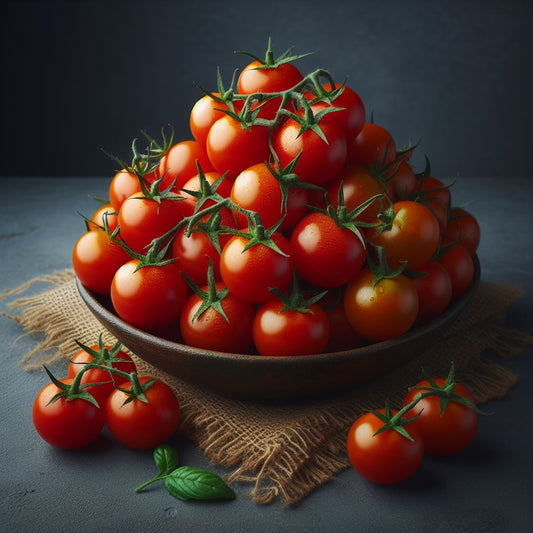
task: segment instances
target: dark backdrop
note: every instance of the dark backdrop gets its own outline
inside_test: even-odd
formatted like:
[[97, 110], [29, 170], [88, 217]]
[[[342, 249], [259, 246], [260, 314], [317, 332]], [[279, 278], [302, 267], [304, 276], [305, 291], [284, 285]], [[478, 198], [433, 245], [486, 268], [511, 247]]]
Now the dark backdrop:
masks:
[[101, 153], [100, 147], [128, 159], [131, 140], [144, 128], [155, 135], [168, 122], [175, 127], [177, 140], [189, 138], [188, 112], [200, 94], [193, 81], [213, 89], [217, 65], [228, 82], [234, 68], [243, 68], [248, 58], [233, 53], [242, 48], [262, 55], [270, 35], [277, 54], [292, 46], [297, 53], [315, 52], [297, 64], [305, 72], [324, 66], [338, 79], [348, 78], [378, 122], [390, 130], [399, 145], [422, 136], [421, 152], [429, 155], [436, 176], [527, 176], [533, 134], [531, 101], [533, 59], [530, 28], [533, 20], [533, 2], [525, 0], [443, 1], [345, 0], [328, 2], [224, 0], [120, 2], [110, 1], [9, 1], [2, 9], [2, 85], [3, 161], [0, 167], [2, 176], [55, 175], [111, 175], [117, 165]]

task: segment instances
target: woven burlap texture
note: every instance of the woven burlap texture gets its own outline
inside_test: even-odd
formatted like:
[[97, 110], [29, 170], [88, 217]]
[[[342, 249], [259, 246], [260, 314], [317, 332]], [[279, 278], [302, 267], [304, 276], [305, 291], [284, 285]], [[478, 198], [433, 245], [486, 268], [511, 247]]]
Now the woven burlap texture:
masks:
[[[481, 282], [476, 295], [453, 325], [432, 347], [395, 371], [351, 392], [329, 399], [295, 404], [269, 405], [230, 400], [200, 389], [175, 377], [169, 376], [136, 357], [140, 374], [148, 374], [161, 378], [173, 388], [180, 401], [182, 411], [181, 428], [203, 451], [209, 460], [228, 469], [227, 482], [249, 484], [251, 498], [257, 503], [267, 503], [279, 498], [283, 504], [293, 505], [349, 466], [345, 450], [346, 433], [356, 417], [366, 410], [383, 407], [387, 400], [394, 406], [400, 403], [408, 387], [428, 374], [445, 376], [454, 360], [458, 379], [470, 388], [476, 401], [481, 402], [503, 396], [516, 381], [517, 376], [487, 356], [489, 351], [505, 358], [517, 354], [533, 339], [527, 334], [501, 326], [505, 311], [521, 294], [516, 288]], [[73, 272], [66, 270], [53, 275], [33, 280], [23, 286], [3, 294], [3, 298], [18, 297], [7, 305], [13, 313], [8, 316], [19, 323], [28, 335], [36, 335], [36, 345], [20, 362], [27, 371], [61, 358], [69, 358], [79, 349], [73, 339], [91, 345], [102, 332], [105, 343], [115, 342], [88, 310], [77, 292]], [[38, 282], [48, 285], [28, 296], [20, 295]]]

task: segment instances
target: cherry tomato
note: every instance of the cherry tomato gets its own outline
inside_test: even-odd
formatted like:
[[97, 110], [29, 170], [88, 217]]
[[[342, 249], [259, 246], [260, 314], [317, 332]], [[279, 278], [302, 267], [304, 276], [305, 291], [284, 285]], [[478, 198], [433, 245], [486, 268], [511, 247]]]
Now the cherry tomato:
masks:
[[206, 143], [207, 152], [213, 168], [221, 174], [227, 173], [227, 178], [232, 182], [240, 172], [253, 165], [268, 160], [270, 153], [268, 141], [269, 135], [269, 128], [257, 125], [245, 127], [235, 118], [226, 115], [215, 122], [209, 132]]
[[[187, 228], [183, 228], [177, 234], [172, 244], [172, 257], [176, 258], [175, 265], [198, 286], [204, 286], [207, 282], [207, 274], [210, 258], [213, 265], [213, 269], [215, 280], [220, 281], [221, 279], [219, 263], [220, 261], [220, 255], [206, 233], [201, 231], [194, 231], [187, 237]], [[232, 236], [223, 233], [218, 236], [220, 247], [221, 250]]]
[[[418, 400], [415, 407], [406, 413], [406, 417], [416, 416], [420, 412], [418, 418], [413, 422], [420, 431], [425, 451], [430, 454], [444, 456], [452, 455], [461, 451], [471, 443], [477, 433], [479, 418], [478, 413], [468, 406], [454, 401], [449, 401], [441, 416], [440, 409], [440, 398], [435, 394]], [[414, 385], [418, 387], [427, 388], [426, 390], [409, 390], [403, 405], [407, 405], [421, 394], [431, 389], [429, 381], [425, 380]], [[453, 390], [458, 395], [473, 403], [473, 399], [469, 391], [462, 385], [456, 384]], [[445, 380], [441, 378], [433, 378], [434, 383], [440, 387], [445, 384]]]
[[329, 288], [344, 285], [360, 271], [366, 259], [366, 248], [361, 238], [348, 228], [339, 226], [333, 218], [321, 212], [314, 212], [305, 216], [294, 228], [290, 240], [296, 268], [300, 276], [308, 282], [319, 287]]
[[163, 266], [145, 266], [138, 268], [140, 264], [139, 260], [134, 259], [120, 267], [116, 273], [111, 286], [111, 298], [114, 309], [121, 318], [129, 324], [140, 329], [151, 331], [162, 330], [177, 320], [188, 296], [188, 287], [175, 265], [171, 263]]
[[[329, 185], [327, 189], [329, 201], [336, 209], [338, 205], [339, 190], [342, 186], [345, 207], [350, 211], [356, 208], [364, 202], [377, 195], [387, 196], [387, 190], [380, 180], [367, 168], [361, 165], [348, 165], [342, 171], [336, 179]], [[381, 201], [377, 199], [358, 216], [357, 219], [368, 223], [373, 221], [377, 216], [381, 208]]]
[[398, 161], [395, 161], [391, 166], [390, 170], [386, 173], [385, 177], [388, 181], [388, 188], [393, 200], [401, 200], [406, 199], [414, 192], [416, 185], [416, 177], [412, 167], [406, 160], [402, 160]]
[[177, 191], [192, 177], [198, 174], [197, 163], [199, 163], [202, 169], [206, 172], [212, 170], [212, 167], [203, 144], [193, 140], [186, 140], [173, 145], [165, 155], [161, 158], [158, 168], [158, 175], [163, 178], [160, 190], [166, 189], [176, 180], [173, 190]]
[[352, 327], [348, 321], [342, 297], [343, 293], [343, 288], [338, 297], [336, 303], [329, 298], [331, 291], [323, 298], [319, 302], [326, 312], [330, 326], [330, 335], [328, 343], [326, 347], [326, 352], [333, 352], [342, 351], [355, 348], [362, 344], [362, 338]]
[[116, 173], [111, 182], [109, 189], [109, 198], [115, 212], [118, 212], [123, 202], [129, 197], [135, 194], [141, 194], [142, 190], [137, 175], [124, 169]]
[[[292, 63], [282, 63], [276, 67], [269, 67], [258, 61], [253, 61], [242, 70], [238, 78], [237, 89], [239, 94], [266, 93], [281, 92], [293, 87], [303, 79], [301, 72]], [[259, 103], [261, 109], [258, 116], [271, 121], [275, 116], [281, 103], [281, 97], [263, 103]], [[257, 107], [257, 104], [251, 108]]]
[[396, 157], [396, 144], [391, 134], [383, 127], [377, 124], [366, 122], [358, 135], [348, 143], [347, 150], [347, 162], [351, 164], [360, 164], [370, 166], [374, 165], [379, 169], [393, 162]]
[[[104, 411], [87, 400], [79, 398], [68, 400], [63, 396], [51, 403], [52, 398], [62, 390], [55, 383], [49, 383], [39, 393], [34, 401], [32, 414], [34, 426], [41, 437], [50, 444], [56, 447], [66, 449], [74, 449], [83, 447], [94, 441], [101, 431], [105, 423]], [[72, 378], [66, 378], [59, 381], [68, 385], [72, 384]]]
[[[229, 292], [220, 302], [227, 319], [211, 306], [197, 318], [194, 318], [203, 301], [197, 294], [193, 294], [185, 304], [180, 320], [180, 328], [183, 339], [188, 345], [209, 350], [233, 353], [247, 353], [250, 349], [252, 342], [252, 326], [255, 313], [255, 308], [253, 304], [241, 300]], [[221, 283], [216, 283], [216, 291], [223, 290], [225, 286]], [[208, 288], [204, 286], [203, 290], [207, 292]]]
[[274, 135], [273, 142], [273, 148], [279, 159], [282, 167], [286, 167], [301, 153], [300, 157], [294, 169], [301, 181], [317, 185], [324, 185], [332, 181], [340, 172], [346, 162], [346, 139], [342, 130], [333, 124], [319, 124], [327, 142], [320, 138], [311, 128], [301, 133], [301, 125], [295, 120], [291, 118], [280, 126]]
[[452, 297], [452, 283], [449, 275], [447, 271], [439, 262], [433, 260], [420, 267], [417, 267], [415, 275], [409, 278], [418, 292], [419, 306], [417, 321], [421, 323], [425, 322], [441, 314], [448, 306]]
[[247, 249], [244, 248], [249, 244], [249, 239], [235, 234], [223, 248], [220, 260], [220, 270], [222, 279], [231, 292], [244, 301], [259, 303], [269, 300], [274, 297], [268, 289], [276, 287], [282, 291], [288, 288], [293, 278], [294, 266], [291, 247], [287, 239], [277, 231], [272, 235], [272, 239], [285, 256], [262, 243], [256, 244]]
[[107, 226], [109, 231], [113, 232], [116, 228], [118, 224], [118, 218], [117, 213], [111, 204], [105, 204], [98, 208], [93, 214], [88, 225], [88, 230], [100, 230], [104, 228], [104, 216], [107, 220]]
[[[129, 395], [121, 390], [115, 389], [108, 398], [105, 409], [105, 421], [112, 435], [120, 442], [126, 446], [135, 449], [151, 449], [163, 443], [171, 437], [178, 427], [180, 418], [180, 406], [178, 400], [170, 387], [160, 380], [155, 380], [144, 393], [147, 403], [135, 397], [131, 402], [125, 403]], [[138, 378], [140, 384], [144, 385], [153, 378], [145, 376]], [[128, 391], [132, 389], [131, 383], [127, 381], [120, 386]]]
[[[190, 114], [190, 127], [192, 135], [200, 145], [205, 147], [208, 134], [211, 127], [217, 120], [225, 115], [224, 110], [230, 110], [226, 104], [217, 101], [207, 94], [196, 102], [193, 107]], [[242, 102], [235, 101], [233, 106], [237, 112], [242, 107]], [[215, 92], [214, 96], [220, 97], [220, 94]]]
[[387, 260], [390, 267], [394, 269], [399, 267], [403, 262], [407, 261], [407, 268], [414, 269], [427, 263], [437, 250], [440, 240], [440, 232], [438, 222], [430, 210], [422, 204], [414, 201], [406, 200], [393, 203], [393, 214], [391, 220], [382, 221], [382, 224], [369, 228], [366, 239], [374, 244], [385, 248]]
[[130, 260], [130, 257], [119, 245], [112, 242], [108, 234], [102, 230], [96, 230], [87, 232], [80, 236], [73, 249], [72, 257], [73, 267], [77, 277], [84, 286], [91, 291], [105, 295], [109, 295], [112, 280], [119, 267]]
[[[357, 93], [350, 87], [344, 86], [341, 92], [329, 102], [327, 98], [317, 101], [310, 106], [315, 115], [321, 111], [332, 107], [340, 109], [323, 116], [320, 121], [320, 125], [329, 123], [334, 124], [342, 130], [348, 139], [355, 138], [361, 131], [365, 123], [365, 110], [363, 102]], [[312, 101], [317, 97], [313, 94], [309, 92], [305, 94], [307, 100]], [[326, 93], [330, 93], [332, 89], [330, 85], [324, 85], [323, 89]], [[343, 85], [337, 82], [333, 87], [338, 91]]]
[[157, 201], [151, 198], [141, 197], [134, 195], [125, 200], [119, 211], [118, 219], [121, 237], [132, 250], [138, 253], [145, 254], [153, 239], [160, 237], [178, 224], [184, 218], [191, 215], [193, 211], [192, 203], [185, 200], [181, 196], [170, 192], [169, 196]]
[[[103, 383], [100, 385], [96, 385], [92, 387], [86, 387], [84, 390], [92, 395], [97, 400], [99, 407], [104, 407], [108, 397], [114, 389], [117, 381], [122, 382], [124, 378], [118, 378], [108, 371], [96, 368], [84, 371], [81, 381], [82, 385], [90, 383]], [[67, 377], [74, 379], [81, 369], [88, 363], [95, 362], [101, 364], [106, 364], [106, 360], [97, 360], [89, 353], [82, 349], [73, 356], [69, 365]], [[121, 349], [115, 356], [114, 359], [119, 359], [123, 361], [114, 361], [108, 365], [118, 370], [129, 373], [136, 371], [136, 365], [128, 354]], [[99, 346], [94, 345], [89, 348], [99, 353]], [[107, 346], [106, 349], [109, 350], [113, 347]]]
[[[307, 210], [308, 197], [307, 190], [299, 187], [290, 187], [287, 196], [287, 208], [283, 210], [282, 197], [282, 191], [279, 182], [273, 175], [265, 163], [260, 163], [250, 167], [239, 174], [235, 180], [231, 192], [231, 199], [242, 208], [257, 212], [260, 216], [263, 224], [267, 229], [273, 226], [283, 217], [285, 217], [279, 229], [285, 229], [294, 226]], [[245, 215], [234, 211], [240, 227], [247, 227], [247, 219]]]
[[442, 181], [432, 177], [424, 177], [417, 182], [414, 193], [416, 194], [419, 200], [431, 210], [438, 221], [441, 235], [445, 235], [447, 230], [451, 197], [450, 188], [444, 185]]
[[[467, 250], [461, 244], [455, 244], [438, 258], [438, 262], [445, 268], [450, 276], [452, 284], [452, 298], [455, 299], [464, 294], [472, 284], [475, 272], [473, 259]], [[446, 245], [447, 241], [443, 240], [443, 244]]]
[[[374, 434], [383, 427], [383, 423], [372, 411], [364, 414], [355, 421], [348, 432], [347, 443], [347, 450], [349, 459], [354, 469], [367, 480], [379, 484], [392, 484], [400, 482], [410, 477], [418, 469], [423, 457], [424, 447], [419, 428], [411, 423], [406, 425], [405, 429], [413, 440], [410, 440], [393, 429], [389, 429], [377, 434]], [[381, 409], [377, 412], [384, 414], [385, 410]]]
[[305, 355], [322, 353], [327, 345], [330, 333], [328, 316], [318, 304], [311, 305], [306, 312], [295, 310], [281, 311], [285, 304], [276, 298], [263, 304], [258, 310], [253, 323], [253, 335], [255, 346], [261, 355], [276, 356], [288, 356]]
[[374, 275], [370, 269], [364, 267], [348, 285], [345, 293], [344, 302], [347, 318], [351, 325], [363, 338], [373, 341], [381, 341], [397, 337], [408, 331], [416, 320], [418, 309], [418, 295], [412, 282], [401, 274], [389, 279], [381, 279], [376, 285]]
[[480, 227], [478, 222], [474, 216], [464, 209], [460, 208], [452, 210], [450, 218], [448, 220], [445, 237], [449, 240], [460, 244], [466, 248], [470, 255], [475, 256], [480, 240]]

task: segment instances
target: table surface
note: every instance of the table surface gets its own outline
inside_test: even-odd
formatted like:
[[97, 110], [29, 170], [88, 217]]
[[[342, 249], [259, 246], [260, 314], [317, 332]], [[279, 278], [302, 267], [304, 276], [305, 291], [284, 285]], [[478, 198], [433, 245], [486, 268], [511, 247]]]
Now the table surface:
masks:
[[[522, 354], [503, 363], [521, 377], [507, 396], [484, 406], [495, 414], [482, 419], [477, 436], [469, 448], [454, 457], [443, 459], [426, 457], [419, 471], [408, 482], [390, 487], [371, 485], [349, 468], [294, 507], [287, 508], [277, 502], [262, 507], [249, 499], [249, 485], [234, 485], [238, 498], [230, 502], [183, 502], [173, 499], [160, 485], [138, 495], [132, 489], [153, 475], [154, 467], [151, 453], [126, 449], [104, 434], [89, 449], [67, 452], [50, 447], [38, 437], [31, 422], [31, 405], [39, 389], [48, 381], [43, 372], [26, 373], [18, 364], [23, 355], [34, 346], [37, 339], [23, 336], [19, 325], [3, 316], [0, 320], [0, 342], [3, 367], [0, 377], [1, 446], [0, 523], [3, 531], [93, 531], [126, 530], [132, 533], [146, 531], [222, 532], [227, 531], [311, 532], [315, 531], [476, 532], [533, 531], [533, 466], [531, 417], [527, 405], [531, 405], [533, 386], [533, 347], [526, 348]], [[78, 213], [91, 214], [96, 205], [91, 197], [106, 197], [109, 178], [1, 178], [0, 215], [0, 240], [2, 247], [0, 290], [14, 288], [34, 277], [70, 267], [71, 249], [84, 227]], [[470, 202], [468, 209], [477, 217], [483, 230], [479, 253], [483, 280], [518, 286], [525, 294], [507, 312], [506, 325], [533, 333], [533, 258], [531, 240], [533, 181], [525, 179], [494, 179], [458, 178], [451, 189], [454, 206]], [[193, 443], [181, 435], [170, 442], [179, 449], [181, 463], [205, 468], [224, 476], [228, 471], [209, 463]], [[62, 362], [51, 366], [59, 375], [67, 366]], [[7, 301], [0, 302], [1, 311], [7, 311]], [[43, 289], [39, 283], [29, 293]]]

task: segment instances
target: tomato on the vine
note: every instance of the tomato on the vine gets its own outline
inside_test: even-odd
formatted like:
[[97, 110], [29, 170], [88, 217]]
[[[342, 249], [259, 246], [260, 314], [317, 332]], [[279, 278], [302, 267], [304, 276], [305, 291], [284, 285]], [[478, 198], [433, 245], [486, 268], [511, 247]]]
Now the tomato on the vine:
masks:
[[[105, 421], [112, 435], [125, 446], [136, 449], [149, 449], [155, 447], [169, 439], [178, 428], [180, 417], [180, 403], [172, 390], [165, 382], [146, 376], [137, 378], [142, 391], [137, 390], [137, 386], [127, 381], [121, 385], [121, 389], [115, 389], [108, 398], [105, 409]], [[142, 392], [142, 397], [138, 393]]]
[[[371, 198], [381, 194], [384, 198], [387, 194], [387, 188], [379, 178], [368, 168], [362, 165], [347, 165], [337, 177], [327, 186], [328, 198], [332, 205], [336, 208], [338, 207], [339, 191], [342, 188], [344, 203], [348, 210], [352, 210]], [[375, 219], [380, 211], [382, 203], [377, 198], [373, 203], [364, 210], [357, 218], [364, 222], [370, 223]]]
[[325, 109], [333, 108], [337, 108], [337, 110], [330, 112], [322, 117], [320, 121], [321, 125], [329, 123], [334, 124], [344, 132], [347, 139], [355, 138], [361, 131], [365, 123], [366, 114], [363, 102], [357, 93], [347, 85], [335, 83], [333, 87], [328, 84], [322, 85], [322, 90], [324, 94], [317, 95], [312, 92], [308, 92], [304, 95], [311, 104], [311, 110], [315, 115]]
[[[448, 400], [446, 393], [442, 395], [436, 394], [423, 397], [416, 402], [416, 406], [406, 413], [406, 417], [419, 415], [413, 423], [420, 431], [426, 453], [436, 455], [447, 456], [455, 454], [466, 448], [473, 440], [477, 432], [479, 420], [478, 412], [468, 405], [459, 402], [466, 400], [473, 405], [473, 398], [468, 389], [461, 384], [455, 383], [452, 390], [453, 395], [459, 396], [458, 401], [451, 396]], [[421, 395], [433, 390], [435, 386], [444, 388], [448, 384], [444, 378], [432, 378], [432, 383], [428, 380], [419, 381], [407, 394], [403, 405], [407, 405]]]
[[432, 260], [422, 266], [418, 267], [409, 278], [417, 290], [419, 303], [417, 322], [422, 323], [438, 316], [446, 310], [452, 298], [452, 284], [449, 273], [441, 264], [434, 260]]
[[138, 176], [134, 173], [123, 169], [118, 171], [113, 178], [109, 187], [109, 198], [114, 210], [118, 212], [123, 202], [129, 197], [135, 194], [141, 194], [142, 191]]
[[[289, 186], [287, 193], [286, 209], [284, 208], [283, 201], [282, 187], [274, 175], [276, 171], [265, 163], [259, 163], [246, 169], [235, 178], [231, 192], [231, 200], [244, 209], [257, 212], [261, 218], [263, 225], [267, 228], [272, 227], [284, 216], [280, 229], [285, 229], [294, 226], [302, 217], [307, 210], [308, 198], [307, 189], [296, 186]], [[242, 213], [234, 211], [240, 227], [247, 227], [247, 217]]]
[[[268, 288], [276, 287], [283, 291], [289, 286], [293, 278], [294, 262], [290, 243], [280, 232], [274, 232], [269, 238], [280, 251], [277, 251], [262, 241], [249, 246], [251, 240], [241, 235], [234, 235], [223, 248], [220, 259], [220, 270], [222, 279], [231, 292], [244, 301], [259, 303], [269, 300], [273, 297]], [[250, 232], [245, 230], [245, 234]]]
[[[180, 319], [180, 329], [183, 339], [188, 345], [204, 349], [234, 353], [248, 353], [252, 344], [252, 327], [255, 310], [254, 305], [238, 298], [226, 289], [225, 285], [219, 282], [213, 287], [215, 292], [223, 294], [218, 302], [224, 315], [219, 311], [215, 305], [211, 305], [202, 311], [200, 315], [196, 316], [205, 300], [195, 292], [185, 303]], [[208, 295], [209, 291], [208, 286], [201, 289]]]
[[113, 242], [107, 232], [100, 230], [94, 230], [82, 234], [76, 243], [73, 249], [72, 258], [73, 267], [77, 277], [84, 286], [91, 291], [104, 295], [109, 295], [112, 281], [115, 274], [119, 267], [130, 260], [130, 256], [117, 244]]
[[282, 166], [286, 167], [299, 156], [294, 171], [299, 177], [301, 181], [321, 186], [331, 182], [340, 172], [346, 161], [346, 139], [342, 130], [334, 124], [319, 122], [318, 126], [327, 140], [322, 139], [312, 128], [302, 130], [302, 125], [293, 118], [289, 118], [276, 131], [272, 142], [274, 150]]
[[418, 296], [415, 288], [411, 281], [401, 273], [392, 278], [384, 278], [375, 283], [375, 274], [368, 268], [364, 268], [357, 274], [347, 286], [344, 299], [344, 303], [347, 317], [351, 325], [363, 338], [373, 341], [381, 341], [397, 337], [408, 331], [414, 323], [418, 312]]
[[[270, 66], [258, 60], [254, 60], [245, 67], [241, 72], [238, 79], [237, 88], [239, 94], [247, 95], [255, 93], [276, 93], [284, 91], [293, 87], [301, 81], [303, 77], [299, 69], [289, 62], [278, 64], [280, 65]], [[252, 105], [252, 109], [261, 106], [258, 116], [264, 119], [273, 120], [282, 102], [281, 96], [269, 100]]]
[[111, 204], [104, 204], [95, 211], [91, 217], [87, 224], [89, 230], [98, 230], [104, 228], [104, 220], [106, 221], [108, 230], [112, 232], [115, 230], [118, 224], [118, 218], [117, 213]]
[[300, 276], [308, 282], [319, 287], [329, 288], [344, 285], [349, 281], [361, 270], [366, 258], [366, 249], [362, 236], [337, 222], [330, 216], [321, 212], [313, 212], [301, 219], [292, 231], [290, 241], [296, 268]]
[[348, 142], [347, 149], [347, 162], [351, 164], [360, 164], [368, 166], [375, 166], [379, 169], [385, 167], [391, 163], [396, 159], [396, 144], [391, 134], [383, 126], [370, 122], [366, 122], [359, 134]]
[[[368, 412], [359, 417], [349, 429], [347, 440], [347, 450], [349, 459], [354, 469], [367, 480], [379, 484], [392, 484], [400, 482], [410, 477], [418, 469], [423, 457], [424, 448], [420, 430], [412, 423], [406, 425], [405, 429], [411, 438], [406, 437], [394, 429], [387, 429], [378, 433], [384, 427], [384, 422], [373, 412]], [[381, 409], [376, 412], [384, 416], [387, 410]], [[397, 414], [393, 410], [392, 415]]]
[[[136, 365], [128, 354], [124, 351], [120, 349], [120, 345], [112, 346], [94, 345], [84, 349], [79, 350], [71, 359], [68, 369], [67, 377], [74, 379], [79, 372], [89, 363], [95, 363], [113, 368], [123, 372], [130, 373], [136, 371]], [[98, 383], [98, 385], [86, 387], [83, 389], [92, 395], [97, 400], [99, 407], [104, 407], [107, 399], [116, 386], [116, 377], [110, 371], [99, 368], [91, 368], [84, 370], [81, 380], [81, 385], [86, 385], [92, 383]], [[123, 381], [123, 378], [119, 378], [119, 382]]]
[[473, 259], [469, 252], [460, 244], [454, 244], [444, 239], [442, 244], [444, 253], [440, 255], [437, 260], [447, 271], [450, 276], [452, 287], [452, 298], [456, 299], [465, 293], [471, 285], [474, 279], [475, 271]]
[[454, 208], [451, 211], [446, 230], [445, 237], [449, 240], [462, 245], [473, 256], [475, 255], [480, 242], [480, 227], [476, 218], [469, 212], [462, 208]]
[[136, 253], [146, 253], [149, 246], [153, 240], [163, 235], [174, 227], [184, 218], [191, 215], [193, 211], [193, 204], [180, 195], [171, 192], [158, 200], [153, 198], [135, 194], [124, 201], [118, 215], [121, 239]]
[[407, 269], [414, 269], [427, 263], [437, 250], [440, 240], [440, 232], [438, 222], [430, 210], [422, 204], [411, 200], [404, 200], [395, 203], [380, 213], [378, 224], [368, 229], [367, 234], [367, 239], [374, 244], [385, 248], [388, 263], [391, 268], [398, 268], [403, 262], [407, 262]]
[[269, 145], [269, 128], [261, 125], [246, 125], [232, 116], [226, 115], [214, 123], [209, 131], [206, 143], [207, 152], [210, 161], [215, 170], [221, 174], [227, 173], [227, 178], [232, 182], [240, 172], [255, 164], [268, 160], [270, 154]]
[[[89, 444], [99, 435], [105, 423], [104, 410], [84, 398], [69, 399], [65, 396], [61, 396], [54, 401], [51, 400], [63, 390], [55, 383], [50, 382], [38, 394], [33, 405], [32, 415], [34, 425], [38, 433], [45, 441], [54, 446], [65, 449], [77, 449]], [[66, 385], [72, 385], [73, 378], [66, 378], [59, 381]]]
[[173, 190], [177, 191], [181, 188], [185, 182], [198, 173], [197, 166], [198, 163], [205, 172], [212, 170], [211, 164], [207, 155], [206, 150], [204, 145], [194, 140], [186, 140], [173, 145], [161, 159], [158, 168], [158, 174], [162, 181], [162, 189], [169, 187], [175, 179]]
[[138, 259], [132, 259], [117, 270], [111, 286], [111, 299], [115, 310], [120, 317], [130, 325], [144, 330], [155, 331], [164, 329], [178, 319], [188, 295], [188, 288], [177, 267], [171, 263], [163, 265], [142, 265]]

